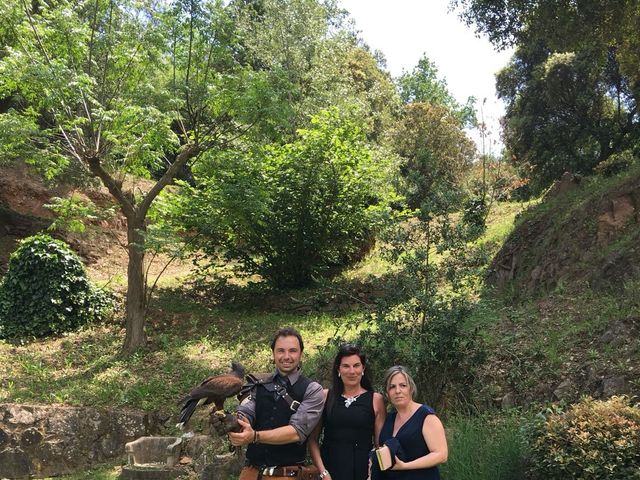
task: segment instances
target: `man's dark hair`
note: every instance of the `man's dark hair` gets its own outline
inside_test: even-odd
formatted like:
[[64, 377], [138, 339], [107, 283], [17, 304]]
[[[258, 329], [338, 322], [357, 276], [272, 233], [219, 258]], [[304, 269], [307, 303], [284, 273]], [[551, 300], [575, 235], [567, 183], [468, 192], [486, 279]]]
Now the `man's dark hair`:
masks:
[[304, 349], [304, 344], [301, 335], [295, 328], [289, 327], [285, 327], [278, 330], [275, 335], [271, 343], [271, 350], [274, 351], [276, 342], [278, 338], [285, 337], [293, 336], [297, 338], [299, 342], [300, 350], [302, 353]]

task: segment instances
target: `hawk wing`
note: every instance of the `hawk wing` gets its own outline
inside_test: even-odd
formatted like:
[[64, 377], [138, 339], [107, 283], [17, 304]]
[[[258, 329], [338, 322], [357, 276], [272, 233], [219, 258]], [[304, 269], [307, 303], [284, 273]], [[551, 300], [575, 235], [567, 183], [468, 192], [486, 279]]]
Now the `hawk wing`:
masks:
[[199, 400], [206, 399], [203, 404], [215, 403], [218, 410], [223, 409], [225, 399], [237, 395], [240, 391], [243, 384], [243, 380], [232, 374], [223, 374], [211, 377], [205, 380], [197, 387], [191, 391], [187, 398]]
[[185, 397], [179, 402], [183, 404], [180, 414], [179, 422], [177, 428], [183, 428], [190, 418], [197, 407], [203, 405], [214, 403], [217, 410], [223, 410], [225, 399], [236, 395], [240, 392], [243, 384], [243, 380], [236, 371], [232, 370], [231, 372], [210, 377], [204, 380], [200, 385], [196, 387]]

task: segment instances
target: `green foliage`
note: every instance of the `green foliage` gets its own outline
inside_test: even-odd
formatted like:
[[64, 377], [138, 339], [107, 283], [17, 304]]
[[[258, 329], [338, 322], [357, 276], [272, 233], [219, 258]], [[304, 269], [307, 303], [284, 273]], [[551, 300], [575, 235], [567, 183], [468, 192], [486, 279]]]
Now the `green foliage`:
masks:
[[427, 103], [446, 107], [459, 122], [461, 126], [469, 127], [474, 126], [477, 122], [475, 110], [475, 97], [469, 97], [465, 105], [460, 105], [448, 90], [446, 80], [439, 80], [437, 66], [424, 55], [411, 72], [404, 72], [397, 80], [401, 100], [405, 103]]
[[497, 84], [499, 95], [507, 101], [507, 113], [505, 119], [505, 143], [518, 164], [531, 168], [531, 176], [537, 189], [546, 186], [566, 172], [590, 174], [596, 164], [614, 152], [627, 148], [637, 133], [632, 133], [632, 123], [627, 124], [624, 119], [628, 115], [633, 118], [633, 107], [628, 104], [629, 92], [622, 88], [613, 98], [607, 68], [615, 59], [600, 51], [584, 49], [574, 53], [550, 53], [543, 43], [518, 49], [510, 65], [499, 74]]
[[506, 146], [517, 163], [532, 170], [531, 176], [534, 192], [539, 192], [567, 171], [574, 173], [591, 173], [594, 166], [605, 160], [613, 153], [624, 151], [638, 141], [640, 134], [637, 107], [640, 96], [640, 63], [638, 54], [640, 10], [637, 3], [617, 0], [572, 2], [513, 0], [498, 2], [487, 0], [452, 0], [452, 4], [463, 6], [462, 16], [469, 24], [473, 24], [498, 47], [516, 46], [516, 52], [509, 66], [499, 73], [497, 83], [499, 95], [507, 104], [504, 134]]
[[391, 362], [404, 364], [413, 372], [421, 399], [437, 407], [450, 400], [464, 402], [476, 366], [482, 359], [482, 349], [470, 333], [465, 331], [464, 324], [469, 312], [472, 277], [477, 264], [466, 243], [479, 235], [484, 227], [482, 215], [466, 215], [456, 225], [449, 216], [462, 207], [465, 196], [463, 178], [471, 163], [474, 147], [462, 130], [460, 122], [448, 106], [436, 103], [412, 103], [407, 106], [392, 135], [393, 146], [400, 159], [400, 177], [396, 183], [397, 191], [402, 197], [397, 200], [397, 209], [381, 232], [382, 254], [392, 267], [386, 282], [384, 295], [379, 299], [371, 327], [359, 334], [359, 341], [370, 354], [377, 369], [383, 371]]
[[531, 472], [538, 478], [552, 480], [563, 480], [569, 478], [580, 480], [612, 479], [629, 480], [640, 478], [640, 406], [631, 404], [625, 397], [613, 397], [606, 401], [599, 401], [588, 398], [564, 410], [558, 408], [550, 410], [536, 418], [527, 428]]
[[449, 448], [449, 459], [441, 468], [442, 478], [460, 480], [520, 480], [525, 478], [525, 446], [520, 429], [521, 418], [514, 414], [494, 414], [475, 416], [456, 416], [449, 418], [445, 421], [445, 429], [447, 433]]
[[470, 296], [473, 292], [472, 281], [478, 265], [469, 260], [472, 251], [467, 244], [469, 226], [461, 225], [452, 226], [445, 215], [436, 216], [425, 208], [397, 217], [380, 233], [383, 246], [382, 256], [392, 265], [393, 274], [388, 275], [382, 297], [378, 300], [375, 314], [371, 321], [372, 327], [361, 332], [358, 340], [370, 355], [376, 371], [382, 372], [392, 363], [405, 365], [413, 372], [419, 392], [418, 398], [438, 408], [448, 402], [464, 404], [467, 400], [477, 366], [483, 361], [484, 353], [480, 340], [463, 327], [470, 312]]
[[104, 316], [110, 304], [108, 297], [90, 284], [81, 261], [65, 244], [46, 235], [37, 235], [23, 240], [10, 258], [8, 271], [0, 286], [0, 338], [19, 338], [42, 337], [74, 330], [81, 326]]
[[86, 222], [93, 221], [113, 215], [115, 209], [111, 208], [100, 212], [90, 199], [84, 199], [76, 193], [67, 198], [53, 197], [48, 204], [43, 205], [56, 214], [56, 218], [49, 227], [49, 231], [60, 230], [72, 233], [84, 233], [86, 229]]
[[462, 222], [468, 229], [469, 238], [475, 239], [481, 236], [486, 230], [486, 219], [489, 207], [484, 198], [470, 198], [465, 203], [463, 207], [463, 215]]
[[433, 215], [458, 209], [462, 200], [463, 188], [463, 176], [470, 166], [475, 150], [474, 144], [465, 134], [456, 118], [446, 106], [428, 103], [415, 103], [406, 106], [403, 115], [392, 132], [392, 142], [396, 152], [401, 156], [399, 191], [406, 198], [408, 206], [413, 209], [420, 209], [423, 214], [427, 212]]
[[214, 258], [219, 248], [223, 248], [228, 258], [238, 259], [245, 274], [257, 273], [276, 287], [299, 287], [309, 284], [314, 276], [325, 273], [330, 268], [340, 268], [357, 260], [370, 246], [376, 203], [380, 201], [372, 186], [379, 183], [376, 179], [378, 169], [372, 162], [361, 131], [354, 122], [332, 109], [313, 118], [309, 129], [299, 131], [299, 140], [285, 145], [272, 145], [246, 156], [220, 155], [214, 159], [205, 175], [199, 175], [200, 184], [194, 188], [186, 188], [188, 195], [179, 202], [183, 222], [190, 228], [206, 236], [194, 242], [199, 248], [203, 248]]
[[595, 172], [604, 176], [611, 176], [619, 173], [628, 170], [630, 166], [637, 162], [637, 158], [633, 154], [632, 150], [628, 149], [621, 152], [612, 154], [609, 158], [599, 163], [594, 169]]

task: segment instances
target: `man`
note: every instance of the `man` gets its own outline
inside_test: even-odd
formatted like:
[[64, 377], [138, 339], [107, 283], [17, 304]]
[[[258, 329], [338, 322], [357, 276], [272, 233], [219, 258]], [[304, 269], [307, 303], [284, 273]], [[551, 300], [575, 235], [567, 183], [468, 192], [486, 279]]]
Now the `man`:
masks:
[[321, 385], [303, 376], [300, 371], [300, 364], [303, 354], [304, 343], [301, 336], [294, 328], [283, 328], [277, 332], [271, 344], [272, 354], [276, 369], [272, 377], [266, 381], [257, 383], [249, 397], [238, 408], [238, 421], [242, 429], [239, 433], [229, 432], [229, 437], [233, 446], [248, 445], [246, 453], [246, 464], [240, 475], [240, 480], [290, 480], [294, 478], [304, 479], [302, 468], [306, 455], [308, 437], [320, 419], [324, 404], [324, 395]]

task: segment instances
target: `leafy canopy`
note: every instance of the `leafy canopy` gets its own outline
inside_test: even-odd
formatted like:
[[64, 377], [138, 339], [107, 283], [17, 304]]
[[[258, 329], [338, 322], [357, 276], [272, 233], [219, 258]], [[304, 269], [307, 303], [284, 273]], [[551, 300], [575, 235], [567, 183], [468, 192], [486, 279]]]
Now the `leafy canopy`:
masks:
[[201, 245], [214, 257], [221, 246], [228, 257], [239, 260], [245, 273], [257, 273], [276, 287], [297, 287], [308, 285], [314, 277], [334, 267], [341, 267], [352, 262], [369, 243], [374, 223], [374, 204], [379, 201], [372, 186], [381, 183], [375, 178], [379, 170], [373, 164], [361, 130], [348, 116], [340, 114], [334, 109], [313, 117], [310, 128], [299, 130], [296, 141], [284, 145], [272, 144], [242, 156], [229, 152], [213, 157], [206, 171], [197, 176], [198, 186], [188, 188], [188, 194], [179, 204], [185, 224], [208, 238]]

